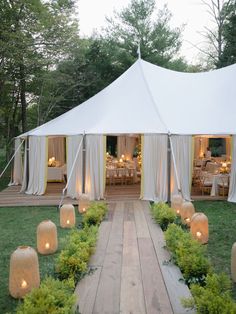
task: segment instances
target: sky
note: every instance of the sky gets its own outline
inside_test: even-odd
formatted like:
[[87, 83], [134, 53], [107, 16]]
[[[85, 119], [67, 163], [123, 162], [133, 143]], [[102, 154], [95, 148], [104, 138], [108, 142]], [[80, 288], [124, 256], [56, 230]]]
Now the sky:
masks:
[[[181, 53], [189, 62], [196, 63], [199, 55], [199, 50], [192, 45], [198, 46], [203, 44], [204, 39], [200, 34], [200, 32], [204, 31], [204, 26], [211, 26], [210, 18], [206, 11], [207, 11], [206, 7], [201, 2], [201, 0], [156, 0], [157, 8], [162, 8], [165, 3], [167, 3], [169, 9], [173, 15], [171, 25], [172, 27], [183, 25], [181, 24], [186, 24], [183, 34], [183, 43]], [[114, 9], [118, 11], [129, 4], [130, 0], [78, 0], [78, 14], [79, 18], [80, 34], [88, 36], [92, 34], [93, 30], [100, 30], [105, 24], [105, 16], [112, 16]]]

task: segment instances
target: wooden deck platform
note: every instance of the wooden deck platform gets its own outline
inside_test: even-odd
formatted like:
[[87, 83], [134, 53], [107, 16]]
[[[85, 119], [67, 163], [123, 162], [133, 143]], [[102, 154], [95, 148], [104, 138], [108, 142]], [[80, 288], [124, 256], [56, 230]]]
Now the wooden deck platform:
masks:
[[149, 203], [144, 201], [109, 202], [109, 212], [107, 221], [103, 221], [99, 230], [99, 237], [96, 251], [90, 261], [90, 266], [93, 271], [80, 282], [76, 288], [76, 294], [78, 298], [79, 311], [83, 314], [97, 313], [112, 314], [120, 313], [129, 314], [143, 314], [147, 313], [178, 314], [191, 313], [183, 308], [180, 301], [180, 297], [189, 297], [190, 293], [186, 285], [179, 281], [181, 274], [178, 268], [171, 264], [163, 263], [170, 259], [169, 253], [164, 249], [164, 242], [162, 230], [153, 222], [150, 216], [149, 209]]
[[[60, 202], [61, 196], [62, 191], [64, 187], [64, 183], [48, 183], [47, 188], [45, 195], [40, 196], [34, 195], [28, 195], [24, 193], [20, 193], [21, 186], [11, 186], [0, 192], [0, 207], [21, 206], [58, 206]], [[131, 185], [106, 185], [105, 198], [108, 201], [121, 201], [138, 200], [140, 196], [140, 184], [135, 184]], [[228, 197], [222, 197], [218, 196], [214, 197], [207, 195], [203, 196], [195, 190], [191, 197], [194, 200], [226, 200]], [[79, 202], [70, 198], [65, 198], [65, 200], [70, 202], [75, 205]]]

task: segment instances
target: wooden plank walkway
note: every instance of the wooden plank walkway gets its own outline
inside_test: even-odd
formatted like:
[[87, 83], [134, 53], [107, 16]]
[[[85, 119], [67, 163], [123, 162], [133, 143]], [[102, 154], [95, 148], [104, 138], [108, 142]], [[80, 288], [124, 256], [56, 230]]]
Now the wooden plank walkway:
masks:
[[99, 237], [96, 250], [90, 261], [90, 266], [93, 270], [91, 275], [88, 275], [80, 281], [76, 288], [77, 303], [81, 314], [114, 314], [118, 313], [129, 314], [160, 314], [178, 314], [191, 313], [183, 308], [180, 301], [180, 297], [189, 297], [190, 293], [186, 285], [179, 281], [181, 274], [178, 268], [170, 264], [163, 264], [164, 261], [169, 260], [170, 256], [164, 248], [165, 245], [161, 229], [154, 223], [150, 215], [148, 202], [140, 201], [118, 201], [109, 203], [109, 212], [107, 216], [107, 220], [103, 221], [99, 230]]

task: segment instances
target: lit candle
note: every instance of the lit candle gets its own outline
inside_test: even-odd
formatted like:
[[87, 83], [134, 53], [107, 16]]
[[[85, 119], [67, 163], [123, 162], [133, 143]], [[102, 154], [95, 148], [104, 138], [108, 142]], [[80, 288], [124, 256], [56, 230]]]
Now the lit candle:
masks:
[[70, 224], [70, 220], [67, 220], [66, 223], [69, 224]]
[[45, 248], [48, 249], [50, 248], [50, 244], [48, 242], [45, 244]]
[[55, 157], [53, 157], [51, 159], [53, 163], [55, 161]]
[[176, 211], [178, 215], [180, 212], [179, 210]]
[[84, 208], [82, 210], [84, 214], [86, 211], [86, 209]]
[[27, 287], [27, 283], [24, 279], [23, 281], [22, 279], [21, 288], [25, 289]]
[[202, 233], [198, 231], [197, 233], [196, 231], [196, 235], [199, 239], [201, 237]]
[[120, 157], [119, 162], [121, 162], [122, 164], [123, 160], [122, 157], [121, 159]]
[[226, 168], [227, 167], [227, 163], [225, 162], [223, 162], [222, 165], [222, 167]]
[[190, 222], [190, 218], [187, 218], [185, 219], [188, 224]]
[[123, 160], [125, 156], [124, 155], [123, 153], [121, 156], [121, 157]]

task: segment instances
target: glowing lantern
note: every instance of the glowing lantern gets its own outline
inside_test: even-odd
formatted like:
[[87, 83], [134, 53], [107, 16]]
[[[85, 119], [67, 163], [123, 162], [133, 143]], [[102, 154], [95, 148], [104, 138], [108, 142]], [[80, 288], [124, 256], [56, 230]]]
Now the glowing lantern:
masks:
[[40, 283], [38, 256], [35, 250], [28, 246], [19, 246], [12, 254], [10, 260], [9, 284], [9, 291], [11, 296], [15, 298], [21, 298], [28, 293], [34, 288], [39, 287]]
[[191, 219], [191, 218], [195, 212], [195, 210], [193, 204], [190, 202], [187, 201], [182, 203], [181, 212], [181, 219], [183, 223], [188, 225], [189, 227]]
[[236, 282], [236, 242], [235, 242], [232, 247], [231, 254], [231, 275], [233, 282]]
[[37, 249], [39, 253], [44, 255], [51, 254], [55, 253], [58, 247], [57, 233], [57, 229], [55, 224], [51, 221], [47, 220], [40, 223], [37, 228]]
[[63, 228], [71, 228], [75, 226], [75, 210], [73, 205], [71, 204], [64, 204], [60, 209], [60, 226]]
[[190, 231], [193, 237], [201, 243], [204, 244], [208, 242], [209, 233], [208, 228], [208, 219], [206, 215], [202, 213], [196, 213], [192, 216], [191, 221]]
[[183, 199], [181, 195], [173, 195], [172, 198], [171, 204], [171, 208], [173, 208], [179, 216], [180, 214], [181, 216], [181, 209], [183, 201]]
[[90, 203], [89, 198], [87, 194], [82, 194], [79, 199], [79, 204], [78, 204], [79, 206], [78, 207], [79, 213], [85, 213], [90, 205]]

